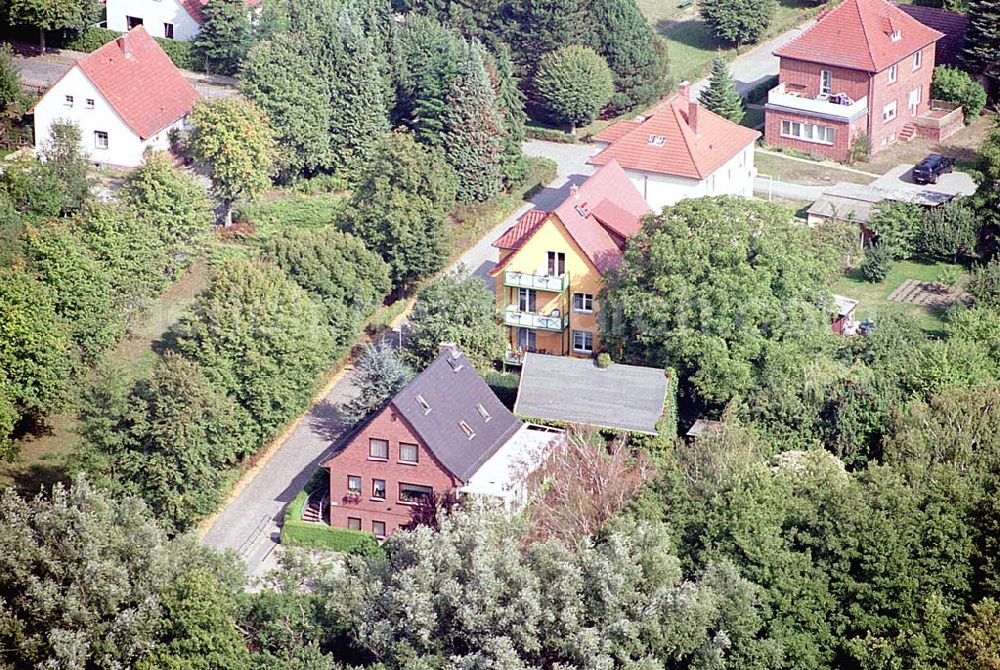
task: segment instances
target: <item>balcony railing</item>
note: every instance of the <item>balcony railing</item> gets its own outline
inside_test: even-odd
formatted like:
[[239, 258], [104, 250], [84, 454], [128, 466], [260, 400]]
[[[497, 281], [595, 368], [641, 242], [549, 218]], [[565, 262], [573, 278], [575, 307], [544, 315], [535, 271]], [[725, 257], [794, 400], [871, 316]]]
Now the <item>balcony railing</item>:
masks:
[[504, 325], [555, 332], [561, 332], [565, 330], [568, 325], [568, 317], [564, 315], [544, 315], [532, 312], [523, 312], [510, 307], [504, 313]]
[[[847, 122], [859, 117], [867, 111], [867, 96], [855, 101], [851, 101], [842, 95], [828, 95], [811, 98], [786, 90], [786, 86], [783, 82], [768, 92], [767, 109], [782, 109], [830, 119], [843, 122]], [[847, 102], [851, 104], [842, 104]]]
[[932, 99], [929, 105], [929, 109], [921, 115], [916, 118], [916, 125], [938, 129], [947, 127], [963, 119], [963, 108], [959, 105], [938, 100]]
[[504, 285], [514, 287], [539, 290], [560, 293], [566, 290], [568, 286], [568, 275], [557, 276], [547, 275], [540, 275], [516, 271], [508, 270], [504, 272]]

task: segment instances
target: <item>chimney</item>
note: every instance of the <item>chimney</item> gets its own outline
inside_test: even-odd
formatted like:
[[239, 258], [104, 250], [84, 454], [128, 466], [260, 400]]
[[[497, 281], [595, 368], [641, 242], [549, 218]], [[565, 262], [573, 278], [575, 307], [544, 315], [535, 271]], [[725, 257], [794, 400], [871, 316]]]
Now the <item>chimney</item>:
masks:
[[121, 37], [118, 38], [118, 44], [122, 51], [125, 59], [130, 59], [131, 55], [130, 42], [128, 38], [128, 33], [124, 33]]
[[691, 91], [690, 88], [690, 83], [687, 81], [682, 81], [678, 86], [678, 94], [682, 99], [686, 99], [690, 100]]
[[457, 344], [454, 342], [441, 342], [439, 345], [439, 354], [450, 353], [451, 357], [457, 357], [461, 353], [458, 348]]
[[688, 100], [688, 125], [697, 137], [699, 133], [698, 128], [698, 116], [699, 104], [693, 100]]
[[574, 201], [578, 200], [578, 194], [579, 188], [576, 183], [572, 183], [570, 187], [570, 192], [573, 197]]

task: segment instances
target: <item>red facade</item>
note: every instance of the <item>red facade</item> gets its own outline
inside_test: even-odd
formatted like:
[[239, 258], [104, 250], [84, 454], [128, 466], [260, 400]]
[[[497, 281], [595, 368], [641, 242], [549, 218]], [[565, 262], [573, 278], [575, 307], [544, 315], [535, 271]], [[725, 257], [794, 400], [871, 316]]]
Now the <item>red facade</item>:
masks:
[[[914, 68], [914, 55], [910, 54], [888, 68], [875, 73], [850, 68], [803, 61], [787, 57], [780, 57], [779, 83], [785, 85], [786, 90], [794, 90], [803, 98], [815, 98], [819, 93], [824, 70], [829, 72], [830, 90], [834, 95], [843, 93], [853, 100], [867, 99], [867, 113], [849, 121], [824, 117], [802, 110], [767, 108], [764, 137], [770, 145], [786, 147], [840, 161], [847, 160], [853, 140], [858, 135], [867, 134], [871, 141], [871, 150], [875, 152], [897, 141], [908, 132], [917, 133], [915, 118], [926, 113], [929, 108], [931, 82], [936, 48], [933, 43], [920, 50], [919, 66]], [[783, 136], [782, 120], [834, 128], [833, 144]], [[894, 102], [895, 114], [890, 111]], [[909, 104], [915, 99], [917, 104]]]
[[[378, 534], [379, 522], [384, 524], [386, 537], [409, 521], [413, 503], [401, 501], [401, 485], [430, 487], [435, 494], [455, 488], [461, 483], [438, 461], [405, 419], [389, 404], [354, 436], [335, 457], [323, 464], [330, 470], [330, 524], [335, 527], [352, 528], [351, 519], [355, 520], [353, 528]], [[371, 440], [385, 440], [388, 444], [386, 459], [372, 457]], [[417, 463], [404, 462], [401, 458], [401, 445], [417, 445]], [[360, 495], [354, 495], [349, 488], [349, 477], [360, 477]], [[384, 481], [385, 493], [384, 499], [379, 499], [375, 494], [374, 486], [376, 481]]]

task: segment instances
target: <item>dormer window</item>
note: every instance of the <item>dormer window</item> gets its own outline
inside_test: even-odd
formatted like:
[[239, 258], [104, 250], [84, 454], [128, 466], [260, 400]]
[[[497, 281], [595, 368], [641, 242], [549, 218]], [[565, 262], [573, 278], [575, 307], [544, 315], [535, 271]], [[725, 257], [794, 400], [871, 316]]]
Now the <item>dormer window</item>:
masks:
[[481, 403], [477, 403], [476, 407], [479, 414], [485, 422], [489, 422], [492, 418], [489, 412]]
[[475, 433], [472, 427], [468, 423], [464, 421], [460, 421], [459, 426], [466, 435], [469, 440], [475, 437]]
[[897, 30], [895, 30], [890, 34], [890, 38], [892, 42], [900, 41], [901, 37], [901, 31]]
[[421, 395], [417, 395], [415, 399], [417, 403], [421, 408], [425, 415], [429, 414], [431, 410], [431, 407], [424, 397]]
[[913, 55], [913, 70], [919, 69], [922, 63], [922, 51], [918, 49]]

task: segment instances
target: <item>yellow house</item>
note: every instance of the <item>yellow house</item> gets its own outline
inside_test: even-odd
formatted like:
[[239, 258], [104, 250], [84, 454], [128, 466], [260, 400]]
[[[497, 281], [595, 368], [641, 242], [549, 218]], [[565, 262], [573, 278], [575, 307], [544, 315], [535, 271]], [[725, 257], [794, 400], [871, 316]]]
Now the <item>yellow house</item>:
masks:
[[570, 196], [552, 212], [531, 210], [493, 243], [499, 250], [499, 262], [491, 272], [496, 281], [497, 300], [508, 334], [511, 353], [507, 359], [515, 364], [526, 351], [561, 355], [590, 356], [601, 349], [597, 318], [601, 305], [598, 297], [605, 273], [620, 262], [626, 239], [639, 230], [641, 217], [651, 211], [642, 196], [616, 161], [612, 160], [580, 186], [571, 188]]

